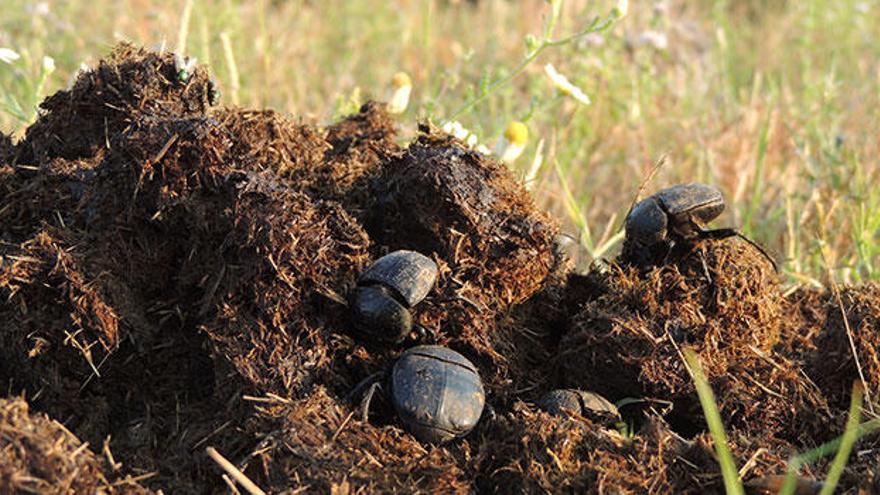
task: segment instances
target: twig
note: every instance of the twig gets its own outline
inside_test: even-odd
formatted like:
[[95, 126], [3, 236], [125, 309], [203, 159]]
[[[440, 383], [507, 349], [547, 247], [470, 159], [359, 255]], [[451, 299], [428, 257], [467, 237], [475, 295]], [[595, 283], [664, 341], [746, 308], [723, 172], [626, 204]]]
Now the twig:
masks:
[[664, 152], [655, 163], [645, 179], [641, 183], [632, 201], [625, 217], [623, 218], [627, 218], [636, 204], [640, 199], [642, 194], [659, 169], [666, 164], [668, 155]]
[[331, 438], [330, 443], [335, 443], [338, 437], [354, 415], [355, 411], [353, 409], [348, 415], [340, 425], [336, 431]]
[[234, 105], [239, 105], [239, 97], [238, 92], [240, 87], [239, 74], [232, 47], [231, 41], [227, 32], [221, 32], [219, 35], [222, 43], [224, 54], [229, 73], [231, 100]]
[[254, 483], [242, 472], [212, 447], [207, 447], [206, 450], [207, 454], [233, 479], [239, 483], [246, 491], [252, 495], [265, 495], [267, 494]]
[[185, 54], [189, 29], [191, 14], [194, 1], [192, 0], [187, 0], [181, 14], [181, 23], [179, 28], [177, 46], [177, 53], [182, 56]]

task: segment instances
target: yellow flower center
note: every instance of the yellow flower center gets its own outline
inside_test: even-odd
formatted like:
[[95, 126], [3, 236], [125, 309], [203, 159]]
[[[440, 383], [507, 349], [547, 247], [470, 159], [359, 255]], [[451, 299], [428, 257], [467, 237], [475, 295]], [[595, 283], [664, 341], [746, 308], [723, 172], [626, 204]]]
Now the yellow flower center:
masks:
[[411, 82], [410, 77], [404, 72], [398, 72], [393, 76], [392, 81], [392, 85], [395, 89], [399, 89], [405, 87], [411, 87]]
[[511, 121], [505, 129], [504, 136], [508, 142], [522, 146], [525, 145], [528, 138], [528, 129], [524, 123], [516, 121]]

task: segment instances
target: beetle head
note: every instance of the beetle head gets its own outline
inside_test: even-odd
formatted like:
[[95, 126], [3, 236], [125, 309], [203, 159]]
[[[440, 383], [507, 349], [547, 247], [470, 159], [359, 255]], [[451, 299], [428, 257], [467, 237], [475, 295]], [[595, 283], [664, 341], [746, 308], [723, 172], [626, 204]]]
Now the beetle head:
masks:
[[668, 218], [666, 213], [653, 195], [637, 203], [627, 217], [625, 225], [626, 239], [635, 246], [646, 247], [662, 242], [666, 239]]

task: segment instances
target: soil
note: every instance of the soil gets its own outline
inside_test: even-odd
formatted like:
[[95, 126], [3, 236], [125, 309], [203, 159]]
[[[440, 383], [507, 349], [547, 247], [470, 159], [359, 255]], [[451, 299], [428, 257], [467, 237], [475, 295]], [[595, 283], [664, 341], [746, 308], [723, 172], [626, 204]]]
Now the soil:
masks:
[[[700, 241], [677, 250], [659, 267], [641, 271], [618, 259], [578, 276], [557, 246], [558, 229], [503, 164], [472, 151], [426, 122], [415, 140], [402, 148], [383, 104], [373, 102], [327, 128], [269, 111], [210, 107], [214, 87], [204, 66], [182, 79], [172, 57], [121, 44], [95, 68], [81, 73], [72, 87], [43, 101], [39, 117], [18, 143], [0, 135], [0, 384], [0, 492], [83, 493], [213, 493], [228, 490], [223, 471], [204, 451], [212, 446], [262, 489], [274, 492], [611, 493], [722, 493], [724, 483], [681, 349], [695, 350], [715, 393], [743, 479], [754, 493], [767, 493], [791, 456], [842, 434], [853, 382], [863, 376], [869, 408], [880, 408], [880, 288], [873, 286], [786, 290], [764, 256], [739, 238]], [[441, 446], [421, 444], [402, 428], [386, 398], [377, 397], [367, 423], [347, 395], [365, 377], [388, 368], [416, 340], [455, 348], [478, 367], [493, 411], [468, 436]], [[413, 249], [432, 257], [440, 267], [437, 286], [412, 312], [425, 334], [394, 348], [360, 341], [352, 332], [345, 301], [360, 272], [379, 256], [398, 249]], [[630, 399], [622, 410], [627, 429], [581, 417], [551, 417], [533, 405], [541, 395], [559, 386], [591, 390], [615, 401]], [[880, 493], [880, 435], [861, 439], [841, 480], [842, 493]], [[829, 469], [827, 458], [803, 468], [801, 490], [808, 494]]]

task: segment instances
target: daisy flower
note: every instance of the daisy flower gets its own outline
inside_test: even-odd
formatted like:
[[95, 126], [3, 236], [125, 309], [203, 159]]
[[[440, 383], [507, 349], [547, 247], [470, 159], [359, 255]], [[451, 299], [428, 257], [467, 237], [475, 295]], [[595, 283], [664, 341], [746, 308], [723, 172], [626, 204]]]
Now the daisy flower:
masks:
[[544, 68], [545, 73], [559, 92], [563, 94], [571, 97], [583, 105], [589, 105], [591, 102], [590, 98], [578, 87], [573, 84], [563, 75], [558, 72], [552, 64], [546, 64]]
[[527, 143], [528, 137], [528, 128], [521, 122], [513, 121], [508, 124], [502, 137], [497, 144], [495, 153], [501, 161], [509, 164], [514, 162], [523, 152]]
[[388, 112], [392, 114], [402, 114], [407, 108], [412, 88], [411, 78], [405, 72], [397, 72], [392, 79], [392, 95], [387, 105]]

